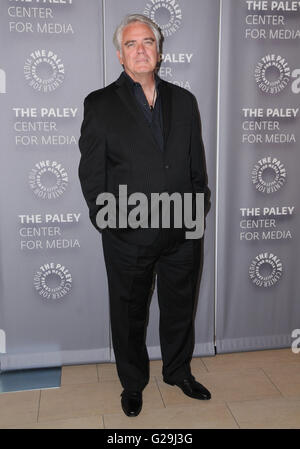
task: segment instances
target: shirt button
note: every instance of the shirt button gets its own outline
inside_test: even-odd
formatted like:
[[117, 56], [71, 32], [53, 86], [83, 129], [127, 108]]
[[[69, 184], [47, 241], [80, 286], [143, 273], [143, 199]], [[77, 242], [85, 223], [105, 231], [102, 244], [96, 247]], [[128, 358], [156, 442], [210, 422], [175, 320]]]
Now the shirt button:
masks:
[[165, 165], [165, 168], [168, 169], [171, 167], [169, 165]]

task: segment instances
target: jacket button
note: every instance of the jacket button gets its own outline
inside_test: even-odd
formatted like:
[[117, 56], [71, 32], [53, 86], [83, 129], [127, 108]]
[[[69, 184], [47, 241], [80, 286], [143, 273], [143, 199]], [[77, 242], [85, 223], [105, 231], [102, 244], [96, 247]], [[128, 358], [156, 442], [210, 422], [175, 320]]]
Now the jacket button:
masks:
[[165, 168], [168, 169], [171, 167], [169, 165], [165, 165]]

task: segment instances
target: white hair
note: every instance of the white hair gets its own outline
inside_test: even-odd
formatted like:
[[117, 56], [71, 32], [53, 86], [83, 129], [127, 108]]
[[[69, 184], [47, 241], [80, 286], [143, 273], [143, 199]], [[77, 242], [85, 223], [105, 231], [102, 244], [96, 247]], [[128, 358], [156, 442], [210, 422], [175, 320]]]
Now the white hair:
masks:
[[150, 19], [146, 16], [141, 14], [132, 14], [124, 17], [124, 18], [118, 26], [115, 31], [113, 37], [113, 41], [114, 45], [119, 52], [122, 53], [122, 46], [121, 48], [122, 40], [122, 36], [124, 28], [128, 25], [132, 23], [139, 22], [148, 25], [154, 34], [156, 41], [157, 48], [158, 54], [160, 51], [160, 47], [162, 39], [162, 35], [158, 26]]

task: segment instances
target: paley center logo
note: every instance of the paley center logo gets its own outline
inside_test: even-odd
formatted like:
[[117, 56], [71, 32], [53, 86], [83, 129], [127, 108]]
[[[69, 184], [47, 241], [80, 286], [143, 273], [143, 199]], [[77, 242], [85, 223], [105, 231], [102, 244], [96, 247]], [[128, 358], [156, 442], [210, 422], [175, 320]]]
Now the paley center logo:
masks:
[[60, 57], [54, 52], [51, 50], [39, 49], [33, 51], [25, 61], [24, 70], [25, 78], [33, 89], [46, 93], [54, 91], [63, 83], [65, 76], [65, 70], [64, 65]]
[[269, 194], [276, 192], [283, 186], [286, 181], [287, 174], [286, 169], [279, 159], [269, 156], [260, 160], [255, 164], [251, 174], [253, 184], [254, 184], [256, 189], [260, 192]]
[[45, 299], [55, 300], [63, 297], [69, 293], [72, 287], [72, 276], [68, 268], [59, 263], [51, 262], [40, 266], [36, 273], [34, 275], [34, 286], [42, 298]]
[[5, 94], [6, 92], [6, 74], [4, 70], [2, 69], [0, 69], [0, 94]]
[[270, 54], [266, 54], [257, 64], [254, 73], [255, 80], [261, 90], [266, 93], [276, 95], [285, 89], [288, 85], [291, 79], [293, 79], [291, 86], [291, 91], [295, 94], [300, 94], [300, 68], [291, 69], [286, 59], [280, 55]]
[[147, 2], [143, 13], [159, 26], [164, 37], [167, 37], [175, 33], [179, 28], [181, 24], [182, 16], [182, 12], [178, 1], [174, 0], [151, 0]]
[[290, 80], [291, 75], [291, 71], [288, 63], [285, 58], [280, 55], [269, 54], [261, 58], [257, 65], [255, 69], [255, 74], [254, 74], [256, 82], [261, 90], [266, 93], [273, 94], [277, 94], [286, 88]]
[[37, 163], [35, 165], [31, 170], [29, 174], [29, 184], [35, 195], [42, 199], [55, 199], [61, 196], [65, 191], [68, 185], [68, 175], [62, 164], [56, 161], [45, 160]]
[[267, 288], [272, 286], [278, 282], [282, 275], [283, 269], [283, 265], [281, 261], [274, 253], [265, 252], [256, 256], [252, 261], [249, 268], [249, 276], [252, 281], [255, 285], [259, 287], [263, 287]]
[[186, 239], [198, 239], [202, 237], [204, 232], [204, 193], [182, 193], [175, 192], [171, 194], [167, 192], [157, 193], [151, 193], [150, 198], [143, 193], [137, 192], [128, 195], [127, 190], [127, 185], [119, 185], [119, 191], [117, 199], [113, 193], [105, 192], [99, 194], [96, 200], [96, 204], [102, 206], [98, 212], [96, 218], [97, 226], [101, 229], [109, 228], [116, 229], [133, 228], [131, 229], [144, 228], [161, 228], [193, 229], [193, 231], [185, 232]]

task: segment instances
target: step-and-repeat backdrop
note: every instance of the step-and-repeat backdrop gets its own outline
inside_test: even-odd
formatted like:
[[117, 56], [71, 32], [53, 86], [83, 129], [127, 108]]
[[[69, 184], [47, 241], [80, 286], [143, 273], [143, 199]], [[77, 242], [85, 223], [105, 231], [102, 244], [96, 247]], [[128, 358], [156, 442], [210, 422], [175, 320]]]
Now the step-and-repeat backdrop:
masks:
[[300, 306], [298, 286], [300, 237], [299, 204], [300, 179], [299, 175], [300, 159], [299, 151], [300, 131], [300, 55], [299, 50], [300, 28], [300, 3], [293, 1], [233, 1], [224, 0], [222, 5], [220, 67], [220, 110], [218, 176], [217, 295], [216, 347], [221, 352], [286, 347], [290, 346], [292, 330], [300, 328]]
[[[292, 329], [298, 328], [297, 275], [299, 271], [297, 230], [299, 226], [297, 214], [299, 178], [297, 171], [299, 127], [300, 59], [298, 48], [300, 33], [300, 2], [228, 0], [35, 0], [29, 1], [1, 0], [0, 9], [1, 188], [0, 193], [0, 370], [114, 361], [110, 337], [107, 281], [100, 234], [91, 226], [78, 179], [79, 150], [78, 141], [83, 113], [83, 100], [90, 91], [106, 86], [118, 77], [121, 71], [112, 42], [113, 31], [126, 13], [143, 13], [159, 24], [164, 36], [162, 62], [159, 73], [162, 78], [193, 92], [197, 97], [201, 116], [212, 205], [207, 221], [203, 252], [204, 261], [195, 326], [195, 355], [211, 355], [220, 352], [290, 346]], [[150, 310], [147, 342], [150, 358], [160, 358], [157, 297], [155, 287]]]
[[0, 326], [2, 333], [1, 370], [29, 367], [58, 366], [63, 363], [87, 363], [93, 360], [108, 360], [110, 356], [109, 330], [106, 273], [104, 269], [101, 240], [96, 230], [91, 227], [78, 179], [79, 150], [78, 143], [84, 98], [89, 90], [94, 90], [103, 85], [103, 46], [102, 7], [98, 1], [36, 1], [26, 2], [2, 0], [0, 4], [0, 34], [2, 82], [1, 91], [1, 178], [0, 201], [1, 213], [0, 236]]

